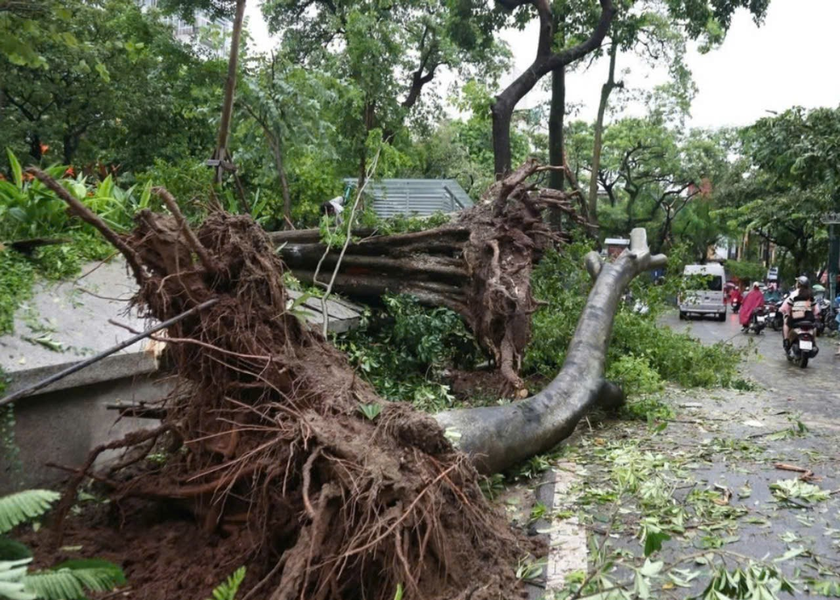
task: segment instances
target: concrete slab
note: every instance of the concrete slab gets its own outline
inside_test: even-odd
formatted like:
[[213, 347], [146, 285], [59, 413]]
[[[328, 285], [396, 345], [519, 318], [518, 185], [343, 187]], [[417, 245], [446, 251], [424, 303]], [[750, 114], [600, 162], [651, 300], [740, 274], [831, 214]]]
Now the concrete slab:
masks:
[[[85, 358], [103, 351], [123, 341], [132, 335], [128, 330], [109, 324], [109, 318], [125, 324], [136, 330], [144, 329], [149, 325], [128, 307], [128, 301], [136, 291], [136, 285], [120, 257], [109, 262], [87, 264], [82, 276], [76, 280], [57, 283], [38, 282], [33, 298], [17, 311], [14, 333], [0, 337], [0, 363], [10, 379], [6, 392], [11, 393], [35, 383]], [[154, 342], [144, 340], [47, 387], [39, 394], [151, 373], [157, 369], [153, 350]], [[360, 325], [363, 309], [346, 301], [331, 300], [327, 302], [330, 331], [338, 334]], [[298, 310], [310, 324], [320, 328], [323, 320], [320, 299], [312, 297], [304, 300]], [[291, 299], [299, 299], [303, 293], [290, 291]]]
[[[331, 297], [327, 302], [327, 313], [329, 318], [328, 331], [335, 333], [341, 333], [357, 327], [360, 323], [364, 309], [347, 301]], [[322, 326], [323, 318], [321, 299], [317, 297], [311, 296], [304, 299], [298, 309], [305, 314], [307, 321], [318, 328]], [[287, 290], [288, 295], [295, 300], [302, 298], [305, 293], [292, 290]]]
[[[14, 436], [12, 440], [16, 451], [10, 454], [8, 447], [0, 447], [0, 495], [23, 489], [55, 486], [68, 477], [67, 472], [46, 466], [49, 461], [74, 468], [83, 464], [91, 450], [97, 446], [122, 437], [132, 430], [156, 427], [157, 421], [137, 418], [119, 418], [118, 411], [106, 409], [111, 404], [135, 404], [158, 402], [171, 390], [175, 382], [171, 378], [159, 379], [145, 375], [139, 377], [118, 379], [92, 385], [43, 394], [21, 400], [14, 407]], [[109, 451], [102, 454], [96, 466], [102, 467], [121, 456], [121, 451]]]
[[[11, 380], [6, 391], [10, 393], [34, 383], [83, 359], [107, 349], [131, 336], [131, 332], [108, 323], [109, 318], [142, 330], [147, 324], [128, 308], [128, 302], [137, 287], [126, 271], [124, 261], [115, 258], [108, 263], [91, 263], [86, 265], [79, 279], [57, 283], [43, 281], [36, 284], [34, 297], [16, 312], [14, 333], [0, 337], [0, 363]], [[146, 351], [149, 341], [143, 341], [44, 389], [43, 393], [148, 373], [157, 369], [153, 353]]]

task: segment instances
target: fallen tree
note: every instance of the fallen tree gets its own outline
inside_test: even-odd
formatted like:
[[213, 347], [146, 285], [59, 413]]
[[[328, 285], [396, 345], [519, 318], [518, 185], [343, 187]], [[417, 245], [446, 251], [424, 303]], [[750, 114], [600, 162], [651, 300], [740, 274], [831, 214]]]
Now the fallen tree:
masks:
[[622, 390], [603, 379], [607, 351], [614, 317], [627, 284], [641, 272], [663, 266], [666, 261], [665, 255], [650, 255], [644, 228], [636, 228], [631, 234], [631, 247], [612, 263], [603, 263], [595, 251], [586, 256], [587, 269], [594, 283], [570, 344], [562, 370], [546, 388], [531, 397], [508, 405], [476, 408], [446, 412], [435, 416], [443, 428], [457, 434], [460, 449], [470, 454], [479, 470], [486, 473], [500, 472], [531, 456], [549, 450], [570, 435], [582, 417], [595, 405], [614, 407], [624, 402]]
[[358, 240], [348, 246], [344, 254], [323, 244], [318, 229], [269, 233], [270, 240], [278, 246], [285, 264], [295, 276], [307, 283], [325, 283], [338, 265], [338, 272], [333, 285], [333, 291], [364, 301], [377, 300], [387, 293], [412, 294], [425, 304], [450, 308], [462, 316], [483, 348], [491, 355], [514, 395], [525, 387], [518, 374], [523, 353], [531, 338], [531, 316], [537, 307], [530, 285], [531, 267], [551, 245], [565, 243], [567, 236], [548, 227], [541, 214], [548, 207], [568, 216], [570, 222], [585, 225], [586, 221], [575, 212], [572, 197], [560, 191], [538, 188], [527, 179], [545, 169], [532, 158], [502, 181], [493, 184], [476, 207], [458, 214], [453, 222], [425, 231], [392, 235], [377, 235], [375, 231], [357, 230], [353, 233]]
[[[514, 567], [533, 544], [511, 530], [503, 513], [491, 507], [480, 491], [478, 474], [466, 456], [454, 449], [434, 419], [402, 403], [386, 403], [349, 367], [346, 357], [287, 308], [282, 264], [264, 232], [250, 217], [214, 212], [194, 231], [188, 227], [171, 195], [157, 189], [172, 215], [140, 211], [132, 234], [119, 235], [45, 173], [32, 168], [32, 173], [69, 204], [70, 210], [98, 229], [124, 256], [140, 287], [133, 304], [145, 315], [160, 322], [217, 298], [215, 303], [174, 323], [166, 333], [166, 365], [178, 378], [178, 387], [164, 400], [161, 426], [97, 447], [74, 475], [55, 513], [55, 547], [64, 546], [66, 516], [76, 502], [78, 485], [90, 475], [108, 487], [117, 504], [138, 497], [184, 506], [209, 535], [220, 530], [243, 541], [221, 545], [213, 564], [236, 562], [249, 567], [242, 598], [392, 600], [400, 587], [408, 599], [515, 598], [520, 594]], [[151, 560], [131, 557], [127, 578], [153, 582], [135, 593], [150, 600], [208, 597], [214, 582]], [[102, 451], [125, 448], [124, 460], [104, 473], [92, 473], [92, 465]], [[152, 451], [167, 458], [157, 463], [145, 460]], [[206, 543], [197, 531], [195, 544]]]
[[[403, 404], [383, 401], [354, 373], [341, 353], [287, 309], [282, 264], [265, 234], [250, 217], [213, 212], [196, 231], [190, 230], [171, 195], [157, 189], [172, 215], [140, 211], [132, 234], [119, 236], [45, 173], [29, 170], [67, 202], [73, 212], [98, 229], [125, 257], [140, 287], [133, 303], [148, 316], [161, 322], [199, 306], [206, 307], [176, 322], [167, 332], [167, 364], [181, 381], [165, 402], [161, 427], [135, 433], [95, 449], [74, 475], [58, 507], [54, 527], [56, 546], [61, 546], [65, 521], [82, 481], [89, 476], [109, 487], [114, 499], [143, 498], [183, 504], [208, 531], [247, 531], [246, 557], [234, 546], [230, 560], [246, 561], [249, 569], [244, 598], [390, 598], [403, 586], [406, 598], [512, 598], [518, 595], [514, 566], [528, 549], [528, 543], [509, 529], [505, 516], [488, 504], [480, 491], [478, 471], [498, 471], [565, 438], [592, 404], [621, 402], [620, 391], [603, 381], [605, 353], [622, 289], [641, 271], [664, 263], [664, 257], [649, 255], [643, 230], [634, 230], [631, 248], [614, 263], [602, 265], [596, 254], [586, 259], [595, 283], [560, 375], [542, 393], [508, 406], [443, 413], [434, 419]], [[539, 195], [519, 182], [509, 189], [497, 183], [490, 224], [513, 239], [509, 255], [486, 238], [476, 251], [490, 257], [475, 264], [489, 270], [488, 294], [503, 294], [505, 273], [492, 273], [510, 255], [524, 271], [531, 263], [518, 249], [533, 246], [496, 220], [511, 215], [511, 204], [518, 201], [526, 218], [537, 220]], [[171, 598], [191, 585], [192, 596], [206, 596], [208, 581], [167, 574], [142, 592], [149, 598]], [[91, 472], [101, 451], [126, 448], [125, 459], [106, 473]], [[152, 452], [163, 452], [167, 460], [151, 463], [144, 459]], [[453, 436], [472, 459], [451, 444]]]

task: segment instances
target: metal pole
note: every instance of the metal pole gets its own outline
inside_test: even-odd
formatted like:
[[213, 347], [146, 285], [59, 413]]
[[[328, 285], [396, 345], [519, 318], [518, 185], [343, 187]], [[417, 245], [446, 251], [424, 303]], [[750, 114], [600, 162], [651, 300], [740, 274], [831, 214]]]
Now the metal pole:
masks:
[[838, 225], [833, 223], [829, 225], [829, 247], [828, 270], [828, 276], [829, 300], [832, 306], [837, 294], [837, 288], [836, 283], [840, 261], [840, 235], [838, 235]]
[[147, 337], [180, 321], [190, 315], [216, 304], [219, 299], [214, 298], [192, 308], [178, 315], [128, 339], [86, 360], [76, 363], [65, 369], [48, 377], [43, 380], [9, 395], [0, 400], [0, 407], [4, 406], [29, 395], [47, 386], [87, 367]]

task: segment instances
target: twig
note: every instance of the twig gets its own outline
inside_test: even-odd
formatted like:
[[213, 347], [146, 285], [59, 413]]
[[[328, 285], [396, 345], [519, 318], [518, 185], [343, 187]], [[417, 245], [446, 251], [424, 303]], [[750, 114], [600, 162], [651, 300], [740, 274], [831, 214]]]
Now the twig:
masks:
[[328, 331], [329, 317], [327, 307], [327, 300], [330, 295], [344, 256], [352, 238], [352, 226], [358, 205], [364, 191], [370, 179], [375, 173], [381, 152], [381, 146], [380, 146], [365, 177], [363, 184], [359, 189], [352, 207], [347, 225], [347, 234], [342, 248], [336, 263], [329, 283], [324, 294], [321, 298], [321, 302], [323, 321], [322, 335], [326, 338]]
[[813, 471], [809, 469], [789, 464], [783, 463], [775, 463], [774, 468], [781, 470], [790, 471], [794, 472], [801, 473], [799, 479], [805, 481], [810, 481], [816, 479], [822, 479], [816, 477]]
[[213, 298], [153, 327], [126, 340], [90, 358], [75, 364], [36, 383], [11, 394], [0, 400], [0, 407], [4, 406], [24, 397], [28, 396], [41, 389], [89, 366], [145, 338], [149, 337], [156, 332], [168, 327], [199, 311], [214, 305], [218, 302], [218, 298]]
[[132, 299], [130, 298], [122, 298], [107, 296], [100, 295], [93, 292], [81, 286], [74, 283], [73, 286], [74, 288], [79, 290], [79, 291], [100, 299], [109, 301], [128, 302]]
[[74, 286], [76, 283], [77, 285], [80, 280], [85, 278], [101, 267], [105, 264], [109, 262], [114, 256], [120, 252], [116, 251], [97, 263], [96, 265], [73, 281]]
[[[271, 355], [255, 355], [240, 353], [224, 349], [218, 346], [203, 341], [190, 338], [162, 337], [150, 334], [148, 337], [153, 340], [166, 344], [171, 343], [188, 343], [198, 345], [207, 349], [244, 359], [251, 359], [269, 361], [273, 360]], [[110, 318], [107, 322], [133, 333], [139, 333], [137, 330], [125, 324], [120, 323]]]
[[139, 285], [146, 281], [146, 276], [137, 253], [117, 234], [104, 223], [105, 222], [71, 194], [60, 184], [46, 173], [35, 167], [29, 167], [25, 171], [34, 176], [72, 208], [80, 218], [94, 227], [118, 250], [123, 254], [135, 275]]
[[[609, 564], [608, 561], [603, 561], [599, 567], [591, 572], [583, 582], [577, 592], [570, 596], [569, 600], [579, 600], [584, 589], [597, 575], [601, 573], [606, 565]], [[604, 537], [599, 546], [596, 557], [600, 557], [612, 531], [620, 508], [620, 504], [616, 503], [616, 506], [611, 517], [608, 529], [603, 533]]]

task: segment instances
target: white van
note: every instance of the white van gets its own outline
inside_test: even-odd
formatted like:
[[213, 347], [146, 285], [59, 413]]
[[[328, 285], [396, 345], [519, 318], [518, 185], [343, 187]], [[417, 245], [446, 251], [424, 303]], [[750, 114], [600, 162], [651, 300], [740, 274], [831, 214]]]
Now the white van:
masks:
[[724, 294], [725, 272], [723, 266], [717, 263], [711, 263], [703, 265], [686, 265], [683, 276], [688, 280], [695, 281], [702, 277], [706, 283], [703, 289], [687, 289], [681, 296], [679, 300], [679, 315], [681, 320], [685, 319], [687, 315], [715, 315], [719, 321], [724, 321], [726, 317], [726, 306], [724, 300]]

